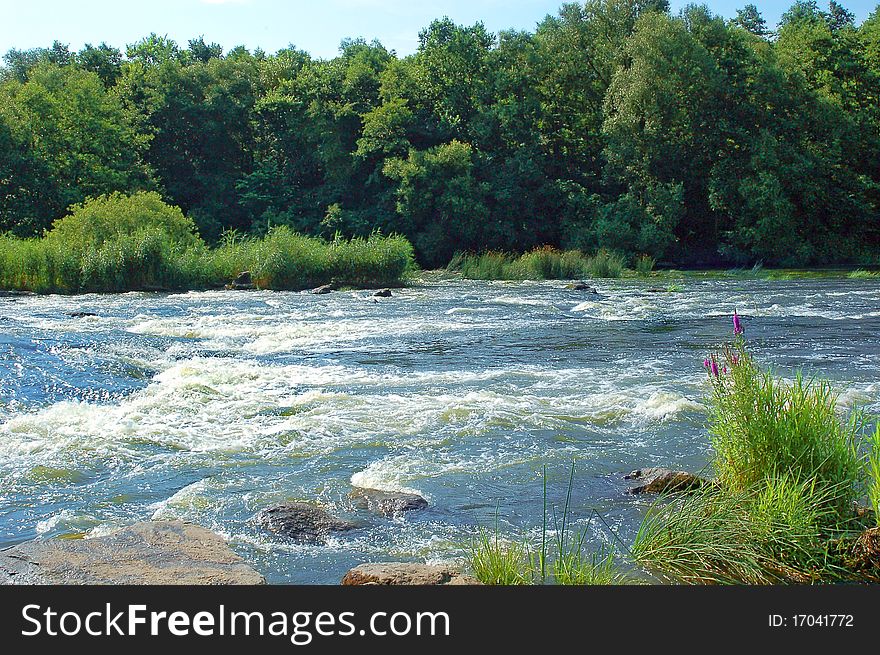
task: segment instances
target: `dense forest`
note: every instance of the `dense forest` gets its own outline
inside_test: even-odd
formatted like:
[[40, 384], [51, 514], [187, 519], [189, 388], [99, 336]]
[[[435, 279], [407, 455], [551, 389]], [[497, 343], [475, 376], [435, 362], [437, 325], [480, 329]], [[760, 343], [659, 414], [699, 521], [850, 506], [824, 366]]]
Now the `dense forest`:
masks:
[[460, 26], [447, 19], [436, 20], [420, 33], [417, 53], [401, 58], [375, 41], [345, 40], [333, 60], [316, 59], [292, 46], [273, 54], [237, 47], [228, 52], [199, 36], [183, 46], [154, 33], [121, 51], [104, 43], [75, 51], [57, 41], [48, 48], [8, 51], [0, 75], [0, 229], [21, 237], [40, 236], [73, 205], [103, 194], [154, 191], [188, 215], [209, 243], [231, 230], [259, 235], [280, 224], [303, 234], [328, 237], [400, 233], [409, 238], [423, 267], [444, 266], [457, 251], [524, 251], [544, 245], [593, 251], [600, 247], [680, 265], [816, 265], [878, 263], [880, 240], [880, 7], [858, 26], [852, 13], [832, 0], [826, 11], [811, 0], [796, 1], [773, 31], [754, 5], [748, 5], [731, 21], [715, 16], [704, 6], [690, 6], [673, 16], [665, 0], [590, 0], [584, 4], [566, 4], [531, 31], [488, 32], [482, 24]]

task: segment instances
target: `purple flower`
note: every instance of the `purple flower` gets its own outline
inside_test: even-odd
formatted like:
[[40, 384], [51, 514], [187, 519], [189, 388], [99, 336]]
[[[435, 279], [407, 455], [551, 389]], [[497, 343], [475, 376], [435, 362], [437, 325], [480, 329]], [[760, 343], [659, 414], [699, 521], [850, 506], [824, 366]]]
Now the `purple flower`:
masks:
[[733, 316], [734, 334], [739, 335], [743, 334], [744, 330], [739, 317], [735, 309]]
[[734, 354], [731, 357], [731, 362], [732, 366], [734, 366], [738, 365], [739, 361], [738, 355]]
[[719, 375], [719, 371], [717, 363], [714, 359], [714, 357], [711, 361], [710, 366], [711, 373], [716, 377], [720, 376]]
[[710, 360], [707, 358], [706, 358], [703, 363], [704, 368], [709, 369], [710, 365]]

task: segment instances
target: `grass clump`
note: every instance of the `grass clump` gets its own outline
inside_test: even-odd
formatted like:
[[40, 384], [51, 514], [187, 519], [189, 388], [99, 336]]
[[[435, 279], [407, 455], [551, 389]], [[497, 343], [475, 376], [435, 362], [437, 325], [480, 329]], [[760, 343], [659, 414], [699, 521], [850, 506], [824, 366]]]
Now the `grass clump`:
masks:
[[491, 251], [479, 255], [458, 253], [453, 258], [448, 266], [447, 270], [460, 272], [463, 278], [486, 280], [530, 280], [596, 278], [616, 278], [621, 276], [625, 267], [625, 258], [618, 253], [602, 249], [591, 257], [577, 250], [560, 251], [548, 246], [530, 251], [518, 257], [512, 254]]
[[853, 509], [866, 494], [875, 505], [880, 499], [880, 427], [868, 443], [864, 434], [865, 417], [853, 411], [848, 419], [841, 416], [836, 395], [827, 380], [806, 380], [799, 373], [793, 381], [783, 380], [757, 366], [747, 350], [739, 317], [734, 313], [735, 340], [733, 346], [703, 361], [710, 381], [709, 431], [714, 451], [713, 465], [718, 475], [715, 483], [683, 497], [662, 497], [643, 521], [631, 551], [641, 565], [671, 579], [691, 583], [744, 583], [748, 584], [803, 583], [864, 579], [863, 565], [852, 566], [853, 543], [864, 541], [864, 522]]
[[500, 540], [497, 528], [493, 534], [481, 528], [477, 539], [471, 546], [470, 564], [475, 576], [485, 585], [524, 585], [532, 583], [533, 575], [525, 546], [520, 543]]
[[871, 271], [863, 269], [858, 269], [848, 273], [847, 277], [850, 279], [880, 279], [880, 271]]
[[412, 247], [404, 237], [373, 234], [369, 238], [337, 239], [330, 242], [297, 234], [286, 227], [276, 227], [263, 238], [243, 237], [234, 232], [227, 233], [217, 248], [210, 248], [199, 238], [194, 224], [177, 208], [164, 204], [156, 193], [140, 193], [130, 196], [115, 194], [100, 197], [72, 207], [71, 214], [56, 222], [42, 239], [22, 239], [0, 234], [0, 284], [1, 288], [50, 293], [113, 292], [135, 290], [220, 288], [245, 270], [250, 272], [258, 288], [299, 290], [335, 281], [340, 287], [397, 286], [415, 266]]
[[636, 257], [634, 261], [634, 270], [639, 276], [646, 277], [650, 276], [656, 264], [656, 259], [648, 255], [644, 254]]

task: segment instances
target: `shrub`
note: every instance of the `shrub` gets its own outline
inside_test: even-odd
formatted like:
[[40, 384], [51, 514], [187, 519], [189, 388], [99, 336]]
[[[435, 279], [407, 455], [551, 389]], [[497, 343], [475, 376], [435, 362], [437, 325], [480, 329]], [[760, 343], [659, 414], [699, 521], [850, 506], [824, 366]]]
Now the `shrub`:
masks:
[[636, 256], [634, 266], [638, 275], [645, 277], [649, 276], [653, 270], [656, 263], [655, 258], [645, 254]]
[[122, 236], [131, 236], [144, 231], [155, 231], [165, 235], [170, 243], [184, 247], [196, 245], [199, 240], [194, 222], [184, 216], [180, 208], [165, 204], [157, 192], [139, 192], [132, 195], [116, 193], [101, 196], [70, 207], [68, 215], [54, 222], [52, 228], [47, 234], [47, 238], [62, 243], [66, 250], [81, 250], [91, 247], [97, 247], [105, 241]]

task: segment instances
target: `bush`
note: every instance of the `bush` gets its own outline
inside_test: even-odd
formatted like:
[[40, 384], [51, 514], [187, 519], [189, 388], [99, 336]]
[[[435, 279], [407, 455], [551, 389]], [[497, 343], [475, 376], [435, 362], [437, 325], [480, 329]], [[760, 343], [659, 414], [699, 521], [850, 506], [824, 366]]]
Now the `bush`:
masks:
[[168, 242], [184, 248], [195, 245], [200, 241], [194, 222], [184, 216], [180, 208], [165, 204], [157, 192], [139, 192], [132, 195], [116, 193], [101, 196], [70, 207], [68, 215], [54, 222], [52, 228], [47, 234], [47, 238], [62, 243], [66, 249], [79, 251], [99, 246], [106, 241], [125, 236], [130, 236], [147, 231], [153, 231], [164, 235]]

